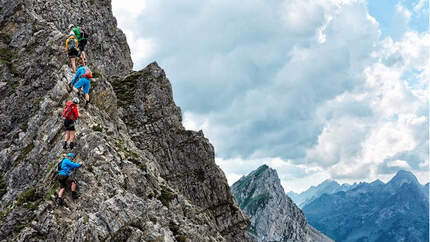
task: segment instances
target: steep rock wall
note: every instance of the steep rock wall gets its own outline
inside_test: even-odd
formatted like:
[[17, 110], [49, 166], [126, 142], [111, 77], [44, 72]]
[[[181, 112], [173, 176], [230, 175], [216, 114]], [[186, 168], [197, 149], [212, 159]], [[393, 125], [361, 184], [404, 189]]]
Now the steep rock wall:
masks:
[[[246, 231], [249, 221], [239, 209], [231, 194], [225, 177], [214, 161], [214, 150], [202, 133], [185, 130], [182, 125], [180, 109], [174, 104], [170, 84], [162, 69], [155, 62], [139, 72], [131, 72], [132, 63], [124, 35], [117, 29], [115, 20], [111, 13], [110, 1], [61, 1], [57, 0], [19, 1], [6, 0], [0, 11], [0, 237], [2, 241], [231, 241], [249, 241]], [[80, 196], [78, 200], [72, 200], [68, 191], [65, 196], [65, 207], [58, 207], [54, 202], [59, 183], [54, 179], [57, 163], [65, 153], [61, 143], [64, 134], [61, 114], [66, 100], [70, 100], [73, 95], [67, 91], [67, 83], [73, 75], [64, 51], [65, 29], [70, 22], [84, 25], [93, 33], [87, 47], [87, 53], [91, 69], [98, 71], [98, 77], [93, 79], [90, 95], [91, 103], [87, 110], [80, 108], [81, 118], [77, 126], [77, 147], [72, 151], [78, 154], [77, 161], [84, 164], [76, 173]], [[85, 12], [84, 16], [78, 13], [82, 8]]]
[[249, 230], [250, 235], [257, 241], [261, 242], [274, 241], [303, 241], [328, 242], [333, 241], [317, 230], [309, 226], [303, 213], [291, 199], [285, 194], [276, 171], [264, 165], [244, 177], [232, 185], [232, 191], [239, 204], [241, 209], [249, 216], [251, 223]]

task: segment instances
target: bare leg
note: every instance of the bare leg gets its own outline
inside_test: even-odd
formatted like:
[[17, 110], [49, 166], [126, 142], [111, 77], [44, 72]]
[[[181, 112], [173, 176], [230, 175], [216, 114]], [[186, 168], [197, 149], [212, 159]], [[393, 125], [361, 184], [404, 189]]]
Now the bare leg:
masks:
[[72, 192], [76, 191], [76, 183], [74, 182], [71, 183], [71, 188]]
[[87, 94], [84, 95], [86, 101], [88, 102], [89, 100], [89, 95]]
[[70, 131], [70, 142], [73, 143], [75, 139], [75, 131]]
[[58, 194], [58, 197], [62, 198], [60, 197], [62, 197], [65, 190], [65, 188], [61, 188]]
[[85, 64], [85, 53], [83, 50], [81, 53], [81, 57], [80, 55], [82, 63], [84, 66]]
[[70, 58], [72, 66], [72, 68], [73, 72], [76, 72], [75, 58]]
[[67, 142], [70, 138], [71, 139], [70, 135], [70, 131], [66, 131], [65, 140], [63, 141]]
[[73, 91], [76, 93], [80, 92], [79, 91], [77, 88], [73, 87]]

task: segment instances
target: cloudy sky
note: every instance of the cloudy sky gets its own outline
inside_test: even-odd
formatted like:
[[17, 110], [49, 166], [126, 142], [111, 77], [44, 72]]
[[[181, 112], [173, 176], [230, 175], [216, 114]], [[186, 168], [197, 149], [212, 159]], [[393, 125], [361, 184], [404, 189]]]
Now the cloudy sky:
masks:
[[429, 8], [427, 0], [252, 0], [242, 1], [220, 0], [184, 0], [178, 1], [156, 0], [112, 0], [113, 10], [120, 28], [126, 33], [136, 71], [156, 60], [166, 72], [172, 84], [176, 104], [182, 108], [185, 128], [203, 131], [215, 148], [217, 164], [224, 170], [230, 184], [264, 163], [276, 169], [286, 190], [299, 192], [330, 178], [341, 182], [372, 181], [379, 178], [385, 182], [400, 169], [411, 170], [423, 184], [429, 180], [428, 82], [430, 77], [430, 36], [428, 32]]

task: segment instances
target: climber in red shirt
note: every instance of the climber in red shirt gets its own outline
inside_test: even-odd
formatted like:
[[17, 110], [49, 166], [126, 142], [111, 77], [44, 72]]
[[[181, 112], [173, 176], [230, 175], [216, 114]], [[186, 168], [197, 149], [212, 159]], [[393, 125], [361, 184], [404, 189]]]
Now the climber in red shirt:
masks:
[[67, 150], [67, 142], [70, 141], [70, 149], [74, 149], [75, 130], [74, 121], [79, 118], [78, 107], [77, 109], [77, 104], [79, 104], [79, 99], [78, 97], [74, 97], [72, 101], [67, 101], [66, 106], [63, 111], [64, 125], [66, 131], [64, 143], [63, 148]]

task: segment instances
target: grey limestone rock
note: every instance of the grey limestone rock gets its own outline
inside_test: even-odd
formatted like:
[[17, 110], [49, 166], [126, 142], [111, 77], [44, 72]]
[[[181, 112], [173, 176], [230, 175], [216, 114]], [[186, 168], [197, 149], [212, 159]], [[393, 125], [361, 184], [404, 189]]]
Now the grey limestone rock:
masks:
[[249, 228], [249, 233], [257, 242], [276, 241], [304, 241], [308, 242], [313, 241], [317, 242], [334, 241], [329, 238], [309, 225], [308, 225], [305, 217], [303, 213], [291, 199], [285, 194], [276, 171], [264, 165], [244, 177], [232, 185], [232, 192], [239, 204], [241, 209], [248, 215], [251, 221], [251, 225]]
[[[0, 241], [251, 241], [246, 232], [249, 221], [239, 208], [230, 191], [224, 174], [215, 163], [213, 147], [201, 132], [185, 130], [181, 123], [181, 112], [174, 102], [170, 85], [163, 70], [155, 63], [138, 72], [133, 72], [129, 49], [124, 35], [116, 26], [116, 20], [112, 15], [110, 1], [92, 0], [63, 1], [59, 0], [3, 0], [0, 12]], [[59, 207], [54, 203], [59, 183], [55, 180], [56, 164], [68, 151], [63, 150], [62, 141], [64, 137], [62, 111], [66, 101], [75, 95], [68, 92], [67, 83], [74, 76], [64, 50], [67, 26], [71, 23], [85, 26], [91, 34], [86, 50], [89, 66], [98, 76], [91, 81], [90, 102], [88, 109], [79, 108], [80, 118], [76, 125], [76, 146], [73, 151], [77, 156], [77, 162], [84, 164], [74, 175], [78, 181], [79, 199], [73, 200], [68, 190], [65, 196], [65, 206]]]

